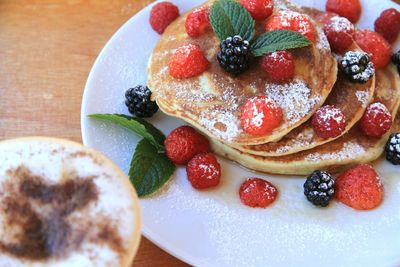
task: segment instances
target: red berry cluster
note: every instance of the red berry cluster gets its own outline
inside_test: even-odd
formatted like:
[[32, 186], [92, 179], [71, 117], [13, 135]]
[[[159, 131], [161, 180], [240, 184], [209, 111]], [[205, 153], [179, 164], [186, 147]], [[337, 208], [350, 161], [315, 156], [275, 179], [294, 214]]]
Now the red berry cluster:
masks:
[[189, 126], [182, 126], [170, 132], [164, 143], [167, 157], [173, 162], [178, 165], [186, 165], [186, 169], [189, 181], [195, 189], [202, 189], [219, 185], [221, 174], [221, 168], [215, 156], [210, 151], [209, 141], [202, 135], [193, 128]]
[[260, 96], [258, 97], [249, 98], [244, 105], [242, 109], [241, 119], [242, 126], [246, 134], [255, 135], [265, 135], [270, 133], [277, 127], [282, 123], [283, 117], [283, 113], [281, 108], [279, 107], [266, 96]]
[[360, 125], [362, 130], [366, 136], [375, 137], [380, 137], [389, 131], [392, 125], [393, 119], [392, 121], [392, 116], [390, 112], [384, 104], [377, 102], [369, 105], [360, 122]]
[[179, 79], [184, 79], [194, 77], [199, 75], [203, 73], [209, 66], [209, 62], [205, 56], [199, 45], [190, 43], [189, 44], [185, 44], [177, 49], [170, 59], [168, 67], [169, 67], [169, 74], [173, 77]]
[[274, 202], [277, 197], [278, 193], [277, 189], [274, 185], [267, 181], [259, 178], [250, 178], [244, 182], [241, 186], [239, 190], [239, 195], [242, 202], [244, 204], [251, 207], [256, 207], [265, 208]]
[[315, 133], [318, 136], [325, 139], [330, 138], [334, 138], [340, 136], [344, 131], [346, 127], [346, 120], [345, 116], [342, 111], [338, 108], [329, 104], [318, 109], [314, 115], [312, 119], [312, 125]]
[[271, 16], [267, 21], [265, 27], [266, 31], [281, 30], [290, 30], [295, 31], [300, 33], [306, 37], [311, 41], [315, 43], [316, 41], [316, 31], [314, 26], [310, 19], [306, 15], [291, 11], [281, 11]]
[[342, 174], [335, 180], [336, 188], [336, 196], [339, 201], [357, 210], [369, 210], [379, 206], [383, 199], [383, 187], [379, 176], [373, 168], [372, 166], [365, 164], [361, 164], [353, 167]]
[[384, 10], [376, 20], [374, 24], [375, 26], [375, 32], [370, 30], [355, 30], [353, 24], [359, 20], [362, 9], [360, 0], [328, 0], [326, 3], [326, 13], [317, 17], [317, 20], [325, 25], [324, 30], [333, 51], [343, 53], [350, 47], [354, 40], [365, 52], [369, 53], [376, 69], [380, 69], [385, 67], [389, 63], [392, 52], [390, 44], [396, 40], [400, 32], [400, 12], [393, 8]]

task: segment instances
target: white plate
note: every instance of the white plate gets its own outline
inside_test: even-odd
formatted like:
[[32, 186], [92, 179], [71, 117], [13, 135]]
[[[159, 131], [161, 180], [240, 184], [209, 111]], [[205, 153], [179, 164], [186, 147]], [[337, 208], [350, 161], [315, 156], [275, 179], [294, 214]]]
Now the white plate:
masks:
[[[377, 169], [383, 178], [385, 189], [385, 199], [383, 204], [373, 211], [363, 212], [355, 211], [335, 201], [327, 209], [315, 208], [303, 196], [302, 186], [305, 179], [290, 177], [282, 177], [249, 172], [242, 167], [220, 158], [223, 174], [221, 186], [209, 191], [195, 191], [188, 182], [184, 168], [179, 168], [164, 190], [151, 198], [140, 200], [143, 214], [143, 231], [144, 235], [165, 250], [188, 263], [198, 266], [393, 266], [400, 266], [400, 188], [399, 169], [384, 162], [377, 164]], [[110, 40], [99, 56], [90, 74], [85, 90], [82, 107], [82, 132], [84, 144], [99, 150], [111, 158], [126, 172], [138, 139], [135, 135], [115, 126], [86, 119], [87, 115], [95, 113], [128, 113], [124, 103], [124, 91], [134, 85], [146, 83], [146, 67], [149, 56], [159, 37], [148, 24], [150, 7], [147, 7], [126, 23]], [[241, 183], [250, 176], [266, 178], [279, 188], [279, 197], [273, 206], [266, 209], [250, 209], [241, 204], [238, 195], [238, 189]], [[383, 9], [397, 5], [386, 0], [363, 0], [364, 11], [358, 26], [371, 28], [375, 19]], [[166, 134], [183, 123], [159, 112], [151, 122]], [[204, 0], [174, 0], [182, 12], [200, 4]], [[325, 1], [296, 1], [323, 9]]]

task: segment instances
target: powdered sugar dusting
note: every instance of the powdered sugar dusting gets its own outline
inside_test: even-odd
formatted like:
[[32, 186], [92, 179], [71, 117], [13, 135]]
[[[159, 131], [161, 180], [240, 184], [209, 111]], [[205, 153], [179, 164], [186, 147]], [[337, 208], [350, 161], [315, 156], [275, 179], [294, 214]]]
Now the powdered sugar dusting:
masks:
[[207, 179], [214, 179], [215, 176], [219, 173], [214, 164], [201, 164], [198, 166], [206, 175]]
[[284, 113], [284, 117], [286, 121], [293, 124], [297, 122], [310, 113], [321, 100], [321, 95], [311, 96], [311, 89], [306, 85], [304, 81], [297, 79], [292, 82], [285, 84], [266, 84], [265, 93], [270, 99], [274, 101], [277, 105], [283, 109]]
[[354, 30], [354, 27], [352, 23], [347, 19], [343, 17], [335, 16], [330, 19], [329, 28], [332, 30], [336, 32], [350, 32]]
[[311, 127], [302, 131], [288, 142], [284, 145], [279, 146], [274, 152], [278, 154], [286, 153], [287, 152], [293, 149], [293, 148], [306, 146], [311, 144], [314, 140], [314, 132]]
[[310, 154], [305, 157], [305, 160], [310, 161], [315, 161], [334, 160], [344, 160], [354, 158], [365, 153], [366, 151], [364, 147], [357, 143], [351, 142], [347, 142], [343, 145], [342, 149], [332, 153], [314, 153]]
[[204, 113], [200, 115], [199, 122], [209, 130], [212, 130], [216, 136], [225, 140], [230, 141], [242, 133], [240, 122], [237, 116], [230, 110], [214, 110], [209, 113]]
[[368, 105], [369, 101], [369, 93], [366, 91], [358, 91], [355, 93], [357, 98], [360, 103], [361, 101], [362, 107], [366, 108], [365, 107]]

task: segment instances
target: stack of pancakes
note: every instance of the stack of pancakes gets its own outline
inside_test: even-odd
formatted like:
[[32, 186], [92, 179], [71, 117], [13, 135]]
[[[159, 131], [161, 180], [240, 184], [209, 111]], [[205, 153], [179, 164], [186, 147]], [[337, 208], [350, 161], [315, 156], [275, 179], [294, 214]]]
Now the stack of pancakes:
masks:
[[[149, 77], [148, 84], [160, 108], [169, 115], [185, 120], [208, 136], [215, 152], [220, 155], [235, 161], [251, 169], [270, 173], [299, 175], [308, 174], [314, 170], [319, 169], [338, 171], [340, 167], [355, 163], [375, 161], [382, 153], [389, 133], [381, 138], [366, 137], [359, 128], [357, 123], [361, 118], [369, 104], [373, 102], [381, 102], [389, 109], [395, 119], [400, 101], [400, 81], [396, 68], [391, 65], [378, 71], [374, 77], [364, 84], [350, 82], [337, 68], [336, 55], [332, 53], [321, 25], [313, 19], [317, 33], [317, 42], [310, 47], [292, 50], [295, 60], [295, 78], [288, 83], [274, 84], [267, 80], [258, 62], [254, 62], [248, 71], [235, 78], [221, 69], [216, 58], [219, 48], [219, 41], [211, 29], [197, 38], [190, 38], [185, 31], [185, 14], [171, 24], [164, 33], [160, 41], [153, 51], [149, 64]], [[261, 136], [252, 136], [243, 131], [240, 122], [240, 117], [242, 106], [248, 98], [265, 94], [284, 110], [284, 122], [269, 134]], [[210, 68], [200, 76], [182, 80], [171, 77], [168, 72], [168, 60], [177, 48], [187, 43], [195, 43], [201, 46], [210, 62]], [[336, 138], [322, 139], [314, 133], [310, 119], [317, 109], [324, 105], [334, 105], [342, 110], [346, 117], [347, 126], [342, 135]], [[318, 17], [322, 13], [315, 9], [299, 7], [285, 0], [276, 0], [274, 13], [284, 10], [307, 14], [312, 19]], [[400, 119], [396, 118], [392, 131], [400, 130]], [[355, 43], [347, 50], [354, 51], [360, 49]], [[259, 24], [260, 32], [263, 25]]]

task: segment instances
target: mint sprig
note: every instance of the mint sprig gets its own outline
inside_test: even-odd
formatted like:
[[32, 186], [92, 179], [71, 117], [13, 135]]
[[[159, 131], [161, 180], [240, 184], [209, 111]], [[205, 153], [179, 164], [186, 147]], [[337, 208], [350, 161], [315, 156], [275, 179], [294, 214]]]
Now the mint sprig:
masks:
[[235, 1], [227, 0], [219, 0], [212, 5], [210, 12], [210, 21], [213, 29], [216, 34], [221, 41], [225, 40], [229, 36], [239, 35], [246, 40], [251, 41], [254, 35], [255, 31], [255, 22], [252, 18], [249, 12], [239, 3]]
[[[215, 33], [221, 41], [225, 40], [228, 37], [232, 37], [235, 35], [240, 35], [245, 40], [251, 42], [255, 33], [255, 22], [248, 11], [239, 3], [233, 0], [218, 0], [211, 6], [210, 17], [210, 22]], [[274, 30], [276, 31], [267, 32], [259, 36], [251, 45], [251, 53], [257, 57], [265, 54], [283, 50], [306, 47], [310, 45], [311, 41], [299, 33], [294, 31], [286, 30]]]
[[146, 139], [154, 146], [158, 149], [158, 152], [164, 152], [164, 143], [165, 137], [163, 133], [149, 123], [142, 119], [134, 117], [127, 116], [122, 114], [94, 114], [88, 116], [91, 118], [116, 124], [133, 132]]
[[129, 173], [129, 178], [136, 190], [139, 197], [143, 197], [152, 194], [163, 186], [169, 179], [176, 169], [175, 165], [163, 154], [158, 153], [157, 149], [146, 139], [142, 139], [136, 147], [135, 152], [132, 158]]
[[165, 137], [163, 133], [155, 127], [143, 119], [128, 116], [121, 114], [94, 114], [89, 116], [90, 118], [102, 121], [114, 123], [135, 133], [143, 138], [137, 145], [131, 161], [129, 173], [129, 178], [136, 190], [139, 197], [147, 196], [155, 192], [163, 186], [170, 178], [175, 171], [176, 167], [168, 158], [165, 153], [164, 143]]
[[257, 57], [257, 56], [261, 56], [265, 54], [270, 53], [277, 51], [291, 49], [296, 48], [305, 47], [311, 44], [310, 40], [305, 37], [297, 32], [286, 30], [275, 30], [273, 31], [264, 33], [258, 37], [256, 41], [252, 44], [251, 49], [252, 54]]

